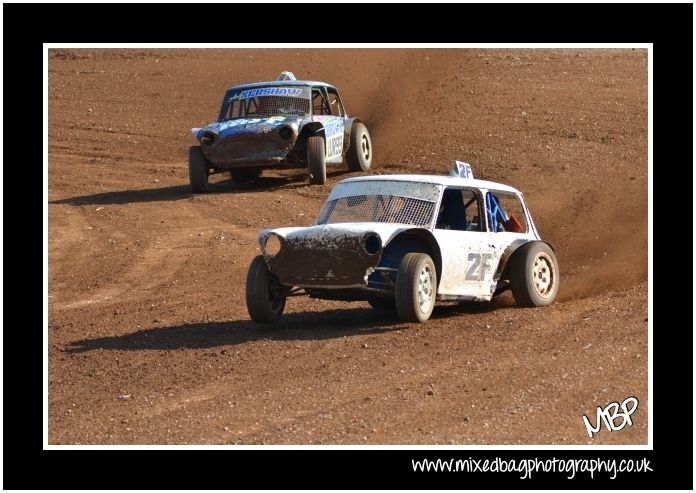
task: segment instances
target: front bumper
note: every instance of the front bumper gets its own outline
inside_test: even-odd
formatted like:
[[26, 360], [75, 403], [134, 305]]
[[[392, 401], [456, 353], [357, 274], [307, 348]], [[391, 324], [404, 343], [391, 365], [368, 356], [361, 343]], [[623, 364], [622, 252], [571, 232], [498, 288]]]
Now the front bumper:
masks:
[[270, 270], [275, 274], [284, 285], [308, 288], [343, 289], [347, 288], [366, 287], [368, 283], [367, 279], [377, 266], [381, 255], [381, 241], [377, 247], [370, 245], [369, 252], [366, 248], [366, 243], [370, 238], [373, 243], [378, 236], [374, 233], [360, 233], [349, 231], [338, 233], [333, 228], [330, 234], [299, 235], [277, 236], [281, 243], [281, 249], [274, 255], [267, 254], [265, 247], [266, 240], [272, 233], [267, 234], [260, 239], [265, 258]]
[[282, 140], [278, 136], [266, 135], [249, 135], [245, 136], [235, 136], [222, 139], [210, 145], [203, 145], [202, 150], [209, 161], [218, 167], [229, 168], [259, 164], [277, 164], [287, 159], [289, 153], [294, 146], [296, 140]]

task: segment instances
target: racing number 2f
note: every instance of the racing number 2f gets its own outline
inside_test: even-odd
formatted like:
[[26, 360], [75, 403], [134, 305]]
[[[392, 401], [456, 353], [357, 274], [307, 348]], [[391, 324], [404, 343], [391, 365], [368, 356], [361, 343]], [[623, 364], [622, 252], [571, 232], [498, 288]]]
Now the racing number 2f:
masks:
[[467, 258], [471, 263], [465, 275], [465, 281], [480, 281], [484, 280], [486, 272], [489, 266], [488, 261], [493, 257], [492, 254], [471, 252], [469, 253]]

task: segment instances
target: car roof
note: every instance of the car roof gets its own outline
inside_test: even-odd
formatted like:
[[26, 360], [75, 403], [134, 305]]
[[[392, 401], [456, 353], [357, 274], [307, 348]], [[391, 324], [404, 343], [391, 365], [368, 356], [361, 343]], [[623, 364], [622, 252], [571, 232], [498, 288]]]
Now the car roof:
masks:
[[455, 177], [444, 175], [430, 175], [408, 174], [396, 174], [392, 175], [375, 175], [355, 177], [345, 179], [338, 183], [370, 181], [399, 181], [437, 184], [447, 186], [453, 186], [470, 187], [501, 191], [516, 193], [521, 193], [520, 191], [510, 186], [490, 181], [476, 179]]
[[303, 80], [275, 80], [273, 81], [268, 81], [244, 84], [232, 86], [227, 89], [228, 91], [234, 89], [245, 89], [268, 86], [271, 85], [275, 87], [282, 86], [317, 86], [336, 89], [333, 85], [324, 82]]

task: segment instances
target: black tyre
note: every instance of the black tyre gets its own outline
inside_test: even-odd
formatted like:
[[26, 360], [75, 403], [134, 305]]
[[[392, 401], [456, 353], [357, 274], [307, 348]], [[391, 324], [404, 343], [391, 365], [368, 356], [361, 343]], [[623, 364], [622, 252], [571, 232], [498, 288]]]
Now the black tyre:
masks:
[[559, 269], [556, 257], [550, 246], [544, 242], [535, 241], [526, 244], [517, 249], [510, 260], [510, 268], [509, 273], [512, 292], [517, 305], [528, 307], [548, 305], [554, 301], [557, 295], [559, 287]]
[[248, 312], [252, 320], [258, 323], [267, 324], [274, 323], [279, 320], [283, 313], [286, 301], [286, 297], [283, 287], [275, 276], [269, 270], [262, 255], [255, 257], [250, 265], [247, 277], [246, 286], [246, 301]]
[[238, 169], [230, 170], [230, 175], [232, 180], [236, 183], [243, 183], [257, 179], [261, 176], [262, 170], [259, 168], [240, 168]]
[[397, 310], [401, 320], [407, 322], [423, 322], [429, 319], [435, 305], [437, 286], [437, 273], [433, 262], [429, 254], [419, 253], [408, 253], [402, 259], [397, 272], [395, 297]]
[[323, 137], [317, 136], [312, 136], [308, 138], [307, 145], [307, 165], [310, 176], [309, 180], [310, 184], [314, 184], [323, 185], [326, 181], [325, 145]]
[[374, 309], [378, 311], [396, 311], [396, 303], [393, 297], [390, 298], [388, 297], [375, 296], [367, 299], [370, 306]]
[[359, 122], [354, 122], [351, 129], [350, 144], [346, 157], [349, 170], [366, 172], [370, 169], [372, 161], [372, 146], [370, 136], [368, 131], [364, 124]]
[[191, 146], [189, 149], [189, 175], [191, 188], [193, 193], [203, 193], [208, 191], [208, 171], [209, 163], [202, 151], [200, 146]]

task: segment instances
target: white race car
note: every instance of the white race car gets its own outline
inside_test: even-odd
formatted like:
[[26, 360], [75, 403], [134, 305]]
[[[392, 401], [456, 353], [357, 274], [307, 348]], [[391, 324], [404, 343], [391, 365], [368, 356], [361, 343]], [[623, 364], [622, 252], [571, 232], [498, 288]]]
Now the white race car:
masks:
[[396, 310], [403, 321], [422, 322], [429, 318], [437, 300], [464, 300], [487, 301], [509, 288], [520, 306], [540, 306], [549, 304], [556, 298], [559, 287], [559, 269], [553, 246], [540, 238], [521, 192], [507, 185], [474, 179], [469, 165], [456, 161], [450, 176], [414, 175], [388, 175], [350, 178], [337, 183], [331, 192], [315, 225], [307, 227], [288, 227], [261, 231], [259, 241], [262, 253], [252, 261], [247, 276], [246, 299], [249, 315], [257, 323], [274, 323], [281, 317], [288, 296], [306, 294], [313, 298], [337, 300], [366, 300], [375, 309]]

